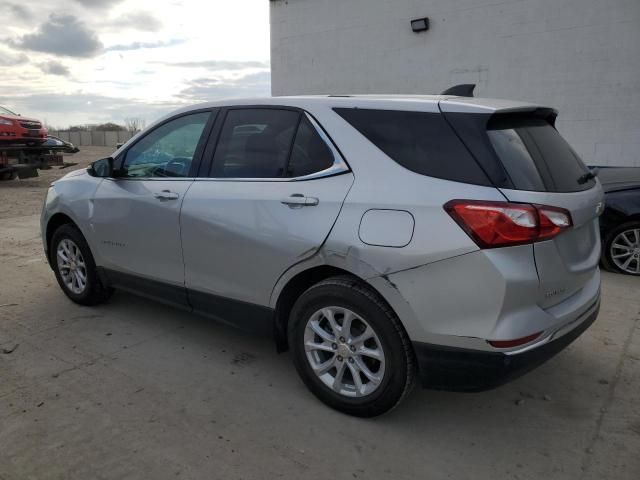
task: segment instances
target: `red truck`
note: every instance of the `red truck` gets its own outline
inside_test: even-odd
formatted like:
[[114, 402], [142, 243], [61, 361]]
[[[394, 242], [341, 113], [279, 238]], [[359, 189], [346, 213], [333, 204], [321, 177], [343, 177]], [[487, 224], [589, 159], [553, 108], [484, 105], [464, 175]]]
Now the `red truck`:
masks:
[[39, 120], [23, 117], [15, 113], [4, 107], [0, 106], [0, 141], [2, 145], [13, 144], [37, 145], [46, 141], [48, 131]]

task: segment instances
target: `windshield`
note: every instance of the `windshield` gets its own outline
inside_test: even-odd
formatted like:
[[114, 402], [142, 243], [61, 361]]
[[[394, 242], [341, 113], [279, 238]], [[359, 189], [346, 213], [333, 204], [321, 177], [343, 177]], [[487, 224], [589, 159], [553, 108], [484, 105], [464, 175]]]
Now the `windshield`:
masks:
[[17, 114], [9, 110], [8, 109], [1, 106], [0, 107], [0, 114], [11, 115], [17, 115]]

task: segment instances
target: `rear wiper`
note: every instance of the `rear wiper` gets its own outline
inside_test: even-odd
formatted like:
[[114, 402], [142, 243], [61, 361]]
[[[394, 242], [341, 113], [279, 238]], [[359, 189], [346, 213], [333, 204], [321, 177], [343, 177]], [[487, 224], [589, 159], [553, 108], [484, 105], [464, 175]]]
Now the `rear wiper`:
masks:
[[593, 169], [580, 176], [577, 180], [578, 184], [584, 184], [590, 180], [594, 179], [597, 175], [599, 170], [598, 168], [593, 168]]

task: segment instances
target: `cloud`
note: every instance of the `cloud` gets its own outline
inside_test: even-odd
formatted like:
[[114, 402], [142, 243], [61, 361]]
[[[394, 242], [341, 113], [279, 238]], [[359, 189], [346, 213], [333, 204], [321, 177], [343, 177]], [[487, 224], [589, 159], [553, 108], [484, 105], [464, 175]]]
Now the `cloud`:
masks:
[[206, 101], [224, 98], [253, 97], [262, 97], [270, 95], [270, 72], [259, 72], [238, 77], [233, 79], [219, 78], [200, 78], [192, 80], [188, 83], [189, 86], [179, 92], [177, 96], [191, 102]]
[[101, 123], [109, 121], [121, 122], [126, 118], [133, 117], [142, 118], [148, 123], [157, 119], [183, 105], [177, 102], [158, 102], [148, 103], [137, 100], [79, 92], [74, 94], [43, 93], [18, 96], [0, 96], [0, 104], [11, 105], [16, 110], [38, 118], [46, 117], [59, 127], [64, 128], [71, 124], [78, 123]]
[[24, 21], [27, 20], [32, 20], [33, 16], [32, 12], [26, 7], [17, 3], [8, 2], [0, 6], [1, 9], [6, 11], [10, 13], [15, 19]]
[[269, 62], [253, 61], [236, 61], [214, 60], [210, 60], [208, 61], [196, 61], [174, 62], [149, 62], [152, 63], [161, 64], [166, 66], [186, 68], [205, 68], [211, 70], [241, 70], [251, 68], [258, 68], [269, 69]]
[[132, 11], [124, 14], [102, 24], [102, 26], [112, 30], [120, 31], [126, 29], [150, 32], [156, 32], [162, 29], [163, 23], [151, 13], [142, 11]]
[[26, 34], [11, 43], [18, 48], [72, 57], [91, 57], [96, 55], [101, 51], [103, 46], [95, 33], [89, 29], [73, 15], [66, 15], [50, 14], [48, 21], [39, 26], [35, 33]]
[[26, 63], [28, 61], [28, 57], [24, 53], [15, 54], [3, 49], [0, 52], [0, 67], [5, 67], [14, 66]]
[[105, 51], [127, 51], [143, 49], [150, 49], [170, 47], [184, 43], [187, 40], [183, 39], [172, 39], [167, 41], [145, 42], [135, 42], [128, 44], [123, 44], [110, 46], [105, 49]]
[[123, 0], [74, 0], [78, 3], [87, 8], [92, 9], [107, 9], [118, 3], [119, 3]]
[[54, 75], [67, 76], [71, 74], [68, 67], [62, 63], [54, 60], [46, 62], [42, 63], [41, 62], [38, 66], [44, 73]]

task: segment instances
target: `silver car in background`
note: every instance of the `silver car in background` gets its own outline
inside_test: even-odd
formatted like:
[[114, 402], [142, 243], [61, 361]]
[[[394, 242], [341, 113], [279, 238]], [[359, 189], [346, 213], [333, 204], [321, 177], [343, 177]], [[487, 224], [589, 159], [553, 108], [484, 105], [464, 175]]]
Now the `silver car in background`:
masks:
[[604, 203], [601, 186], [554, 127], [556, 110], [520, 102], [441, 95], [437, 96], [357, 96], [283, 97], [202, 104], [180, 110], [155, 123], [117, 150], [112, 158], [102, 159], [51, 184], [41, 217], [44, 248], [63, 292], [76, 303], [91, 305], [106, 301], [114, 289], [124, 289], [275, 338], [279, 351], [289, 349], [302, 380], [317, 397], [333, 408], [357, 416], [376, 416], [396, 407], [418, 378], [424, 387], [470, 391], [494, 387], [542, 363], [578, 337], [597, 317], [600, 299], [600, 245], [598, 219]]

